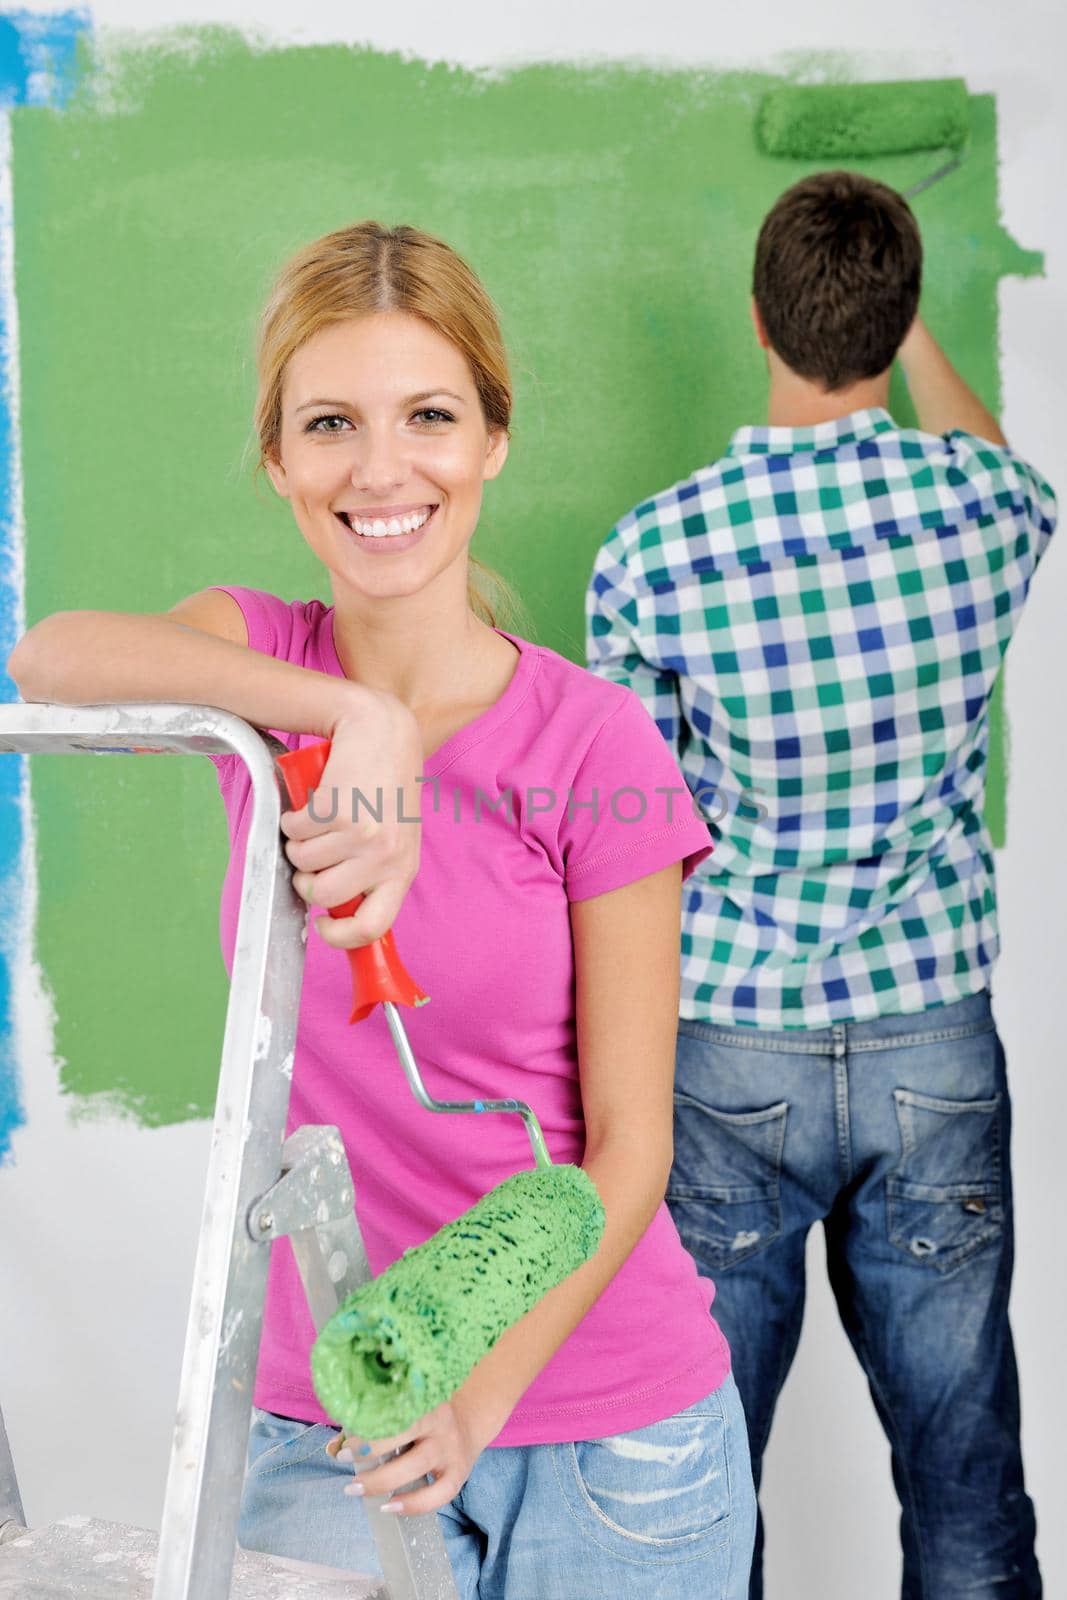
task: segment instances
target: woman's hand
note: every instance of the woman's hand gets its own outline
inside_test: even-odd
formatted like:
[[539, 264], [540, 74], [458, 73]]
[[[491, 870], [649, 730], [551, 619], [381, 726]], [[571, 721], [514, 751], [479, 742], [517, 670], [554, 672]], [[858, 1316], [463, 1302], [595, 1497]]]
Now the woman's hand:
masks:
[[401, 702], [388, 694], [362, 695], [358, 709], [340, 714], [331, 731], [331, 752], [319, 784], [304, 808], [284, 812], [279, 823], [287, 838], [286, 853], [294, 868], [293, 887], [310, 904], [330, 909], [362, 894], [364, 901], [352, 918], [314, 918], [319, 935], [333, 947], [354, 948], [372, 943], [388, 931], [417, 872], [421, 834], [419, 777], [424, 764], [417, 720]]
[[[343, 1462], [354, 1462], [355, 1482], [345, 1487], [345, 1494], [375, 1496], [389, 1494], [430, 1474], [434, 1482], [413, 1489], [399, 1500], [389, 1500], [381, 1509], [394, 1514], [413, 1515], [439, 1510], [456, 1496], [465, 1484], [482, 1449], [499, 1431], [499, 1424], [459, 1391], [449, 1400], [415, 1422], [409, 1429], [393, 1437], [368, 1441], [355, 1436], [338, 1435], [327, 1447], [327, 1453]], [[378, 1465], [372, 1463], [377, 1458], [410, 1444], [401, 1456]], [[368, 1465], [360, 1467], [361, 1458], [366, 1459]]]

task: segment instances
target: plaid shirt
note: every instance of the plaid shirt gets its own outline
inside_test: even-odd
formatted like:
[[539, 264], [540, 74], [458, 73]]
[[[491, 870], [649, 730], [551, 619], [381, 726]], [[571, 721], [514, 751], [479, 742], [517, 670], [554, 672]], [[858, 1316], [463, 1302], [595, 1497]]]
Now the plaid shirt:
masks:
[[984, 987], [998, 947], [992, 846], [983, 818], [990, 695], [1036, 565], [1054, 527], [1055, 501], [1048, 484], [1009, 450], [956, 430], [942, 437], [898, 428], [886, 410], [872, 409], [806, 428], [747, 427], [734, 434], [725, 457], [636, 508], [618, 523], [597, 557], [587, 598], [589, 666], [638, 693], [674, 749], [689, 786], [710, 823], [717, 850], [683, 886], [682, 1016], [719, 1023], [808, 1028], [949, 1003]]

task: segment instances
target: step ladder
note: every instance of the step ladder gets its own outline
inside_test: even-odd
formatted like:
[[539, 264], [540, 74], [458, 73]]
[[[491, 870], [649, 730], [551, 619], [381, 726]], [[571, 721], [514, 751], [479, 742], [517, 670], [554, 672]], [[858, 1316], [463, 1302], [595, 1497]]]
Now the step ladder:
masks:
[[0, 1597], [35, 1600], [302, 1600], [458, 1600], [437, 1516], [381, 1516], [385, 1496], [364, 1501], [384, 1578], [298, 1569], [271, 1557], [236, 1550], [236, 1535], [271, 1241], [289, 1235], [316, 1328], [370, 1273], [355, 1213], [352, 1180], [340, 1134], [333, 1127], [301, 1127], [284, 1140], [305, 948], [307, 907], [293, 889], [278, 822], [289, 801], [274, 759], [285, 747], [230, 713], [208, 706], [137, 703], [74, 707], [46, 704], [0, 705], [0, 753], [237, 754], [249, 768], [253, 797], [207, 1177], [160, 1535], [76, 1516], [42, 1529], [27, 1529], [8, 1438], [0, 1414]]

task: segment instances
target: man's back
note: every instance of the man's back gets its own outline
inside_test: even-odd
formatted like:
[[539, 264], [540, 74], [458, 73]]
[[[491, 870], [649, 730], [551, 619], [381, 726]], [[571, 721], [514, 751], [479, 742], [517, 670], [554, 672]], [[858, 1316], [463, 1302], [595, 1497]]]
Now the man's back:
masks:
[[[687, 1250], [716, 1283], [715, 1315], [730, 1344], [757, 1485], [780, 1391], [796, 1350], [804, 1310], [808, 1231], [822, 1223], [832, 1291], [890, 1442], [901, 1513], [902, 1595], [1040, 1600], [1033, 1507], [1024, 1485], [1015, 1361], [1008, 1312], [1013, 1252], [1010, 1092], [988, 984], [997, 941], [993, 856], [983, 816], [990, 693], [1056, 512], [1050, 488], [1008, 449], [998, 420], [956, 370], [919, 315], [923, 245], [905, 199], [864, 175], [828, 170], [799, 180], [767, 212], [755, 246], [751, 316], [768, 371], [767, 427], [740, 429], [723, 459], [638, 507], [618, 524], [596, 562], [588, 596], [589, 665], [640, 693], [677, 753], [697, 800], [714, 787], [717, 851], [682, 888], [682, 1004], [676, 1048], [674, 1158], [666, 1197]], [[899, 362], [922, 432], [898, 429], [887, 410], [892, 366]], [[762, 1600], [762, 1531], [757, 1532], [748, 1600]]]
[[1038, 560], [1052, 531], [1055, 508], [1050, 487], [1011, 451], [957, 430], [945, 436], [899, 429], [885, 410], [873, 408], [810, 427], [741, 428], [722, 459], [635, 509], [619, 523], [598, 556], [589, 593], [590, 666], [638, 690], [675, 748], [694, 795], [716, 791], [709, 806], [717, 850], [686, 888], [681, 1015], [723, 1022], [812, 1027], [955, 1001], [986, 985], [997, 942], [992, 853], [982, 816], [991, 690]]

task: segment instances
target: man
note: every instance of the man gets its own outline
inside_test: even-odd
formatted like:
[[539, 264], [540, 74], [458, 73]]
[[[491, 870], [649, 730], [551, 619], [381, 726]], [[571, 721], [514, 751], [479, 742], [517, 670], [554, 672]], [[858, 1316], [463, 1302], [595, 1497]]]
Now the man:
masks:
[[[922, 246], [911, 210], [893, 190], [849, 172], [824, 172], [792, 187], [765, 218], [756, 249], [752, 317], [769, 369], [769, 426], [740, 428], [723, 457], [624, 516], [598, 555], [588, 596], [589, 666], [639, 693], [676, 752], [696, 800], [707, 807], [717, 851], [683, 888], [683, 984], [677, 1060], [675, 1161], [668, 1197], [687, 1248], [718, 1285], [715, 1313], [729, 1339], [748, 1420], [757, 1485], [774, 1409], [800, 1335], [807, 1230], [824, 1223], [832, 1290], [889, 1439], [902, 1513], [905, 1600], [1029, 1600], [1041, 1592], [1019, 1446], [1018, 1388], [1007, 1310], [1012, 1257], [1008, 1090], [988, 993], [997, 940], [993, 853], [983, 817], [990, 693], [1056, 512], [1050, 487], [1008, 449], [997, 422], [959, 376], [917, 315]], [[892, 360], [902, 364], [921, 428], [901, 429], [886, 410]], [[762, 1596], [760, 1532], [750, 1594]]]

